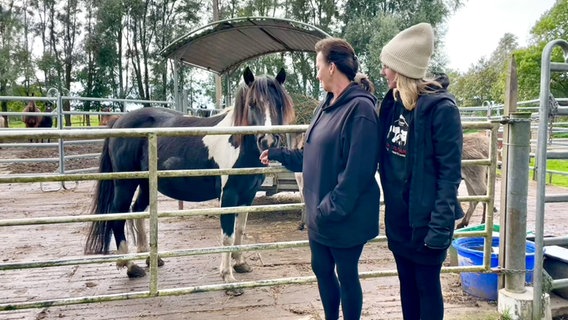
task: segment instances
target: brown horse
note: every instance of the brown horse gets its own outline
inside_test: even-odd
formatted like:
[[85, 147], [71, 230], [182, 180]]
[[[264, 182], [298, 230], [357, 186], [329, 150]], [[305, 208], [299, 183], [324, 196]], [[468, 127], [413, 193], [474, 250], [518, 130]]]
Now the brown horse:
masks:
[[[39, 127], [43, 117], [40, 115], [23, 115], [22, 120], [25, 124], [27, 129], [28, 128], [35, 128]], [[23, 112], [28, 113], [37, 113], [42, 111], [38, 108], [33, 100], [30, 100], [26, 107], [24, 108]], [[34, 139], [29, 139], [29, 142], [34, 142]], [[39, 142], [39, 140], [35, 139], [35, 142]]]
[[[462, 166], [462, 174], [469, 196], [487, 195], [487, 187], [488, 167], [484, 165], [478, 165], [476, 166]], [[487, 159], [489, 156], [489, 152], [490, 138], [484, 133], [477, 133], [475, 134], [465, 134], [464, 137], [462, 158], [465, 160], [482, 159]], [[458, 229], [468, 226], [470, 220], [479, 201], [471, 201], [463, 219], [461, 221], [457, 226]], [[487, 204], [483, 201], [483, 210], [481, 224], [485, 223]], [[494, 207], [493, 211], [497, 211]]]
[[[38, 127], [42, 119], [42, 115], [23, 115], [22, 119], [26, 126], [26, 128], [34, 128]], [[40, 112], [42, 111], [38, 108], [33, 100], [31, 100], [24, 109], [23, 112], [28, 113], [35, 113]]]
[[[119, 118], [119, 115], [113, 115], [105, 114], [100, 116], [99, 126], [106, 126], [112, 121], [110, 120], [114, 121]], [[106, 107], [101, 110], [101, 111], [106, 112], [110, 112], [111, 110], [110, 108]]]
[[[51, 116], [33, 115], [23, 115], [22, 119], [26, 126], [26, 128], [51, 128], [53, 125], [53, 120]], [[32, 99], [24, 109], [23, 112], [28, 113], [37, 113], [42, 112], [36, 105]], [[51, 103], [47, 101], [46, 106], [46, 112], [51, 112], [53, 108]], [[30, 139], [29, 142], [34, 142], [34, 139]], [[41, 142], [37, 139], [35, 139], [35, 142]], [[49, 138], [46, 142], [50, 142]], [[40, 141], [43, 142], [43, 139]]]

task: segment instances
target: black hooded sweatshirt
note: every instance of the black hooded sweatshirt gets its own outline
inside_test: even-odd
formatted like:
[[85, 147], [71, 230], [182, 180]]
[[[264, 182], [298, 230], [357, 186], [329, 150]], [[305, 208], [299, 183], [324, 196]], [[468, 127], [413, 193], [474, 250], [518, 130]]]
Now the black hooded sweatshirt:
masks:
[[334, 104], [330, 105], [333, 95], [329, 92], [324, 102], [317, 108], [306, 134], [306, 139], [303, 150], [293, 150], [282, 148], [270, 148], [269, 159], [279, 161], [290, 170], [296, 172], [303, 171], [304, 181], [304, 197], [306, 208], [309, 239], [330, 247], [347, 248], [362, 244], [378, 235], [379, 223], [380, 195], [378, 184], [374, 177], [378, 164], [379, 130], [378, 117], [374, 107], [376, 102], [373, 96], [353, 82], [337, 99]]
[[444, 86], [434, 93], [421, 95], [418, 99], [416, 107], [413, 111], [407, 111], [399, 100], [395, 100], [391, 89], [381, 103], [380, 114], [381, 133], [380, 162], [379, 168], [385, 203], [385, 223], [389, 249], [394, 253], [423, 264], [442, 264], [452, 239], [455, 221], [463, 216], [461, 205], [457, 199], [458, 189], [461, 179], [461, 164], [463, 137], [460, 115], [453, 96], [445, 90], [450, 81], [446, 78], [436, 79]]

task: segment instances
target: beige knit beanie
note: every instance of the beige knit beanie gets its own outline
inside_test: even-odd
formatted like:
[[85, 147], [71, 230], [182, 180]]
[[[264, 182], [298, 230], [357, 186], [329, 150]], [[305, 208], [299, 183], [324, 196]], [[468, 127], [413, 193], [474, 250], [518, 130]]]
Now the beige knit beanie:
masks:
[[399, 33], [384, 46], [381, 52], [380, 59], [383, 64], [398, 73], [410, 78], [417, 79], [421, 79], [425, 76], [434, 46], [434, 33], [431, 25], [427, 23], [419, 23], [404, 30]]

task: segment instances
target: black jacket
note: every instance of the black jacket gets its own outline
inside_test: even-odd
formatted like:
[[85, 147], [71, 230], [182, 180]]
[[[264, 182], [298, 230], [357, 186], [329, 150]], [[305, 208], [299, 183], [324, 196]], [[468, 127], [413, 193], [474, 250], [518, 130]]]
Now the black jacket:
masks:
[[[383, 190], [385, 194], [385, 219], [404, 219], [407, 226], [400, 225], [395, 221], [391, 221], [391, 231], [387, 221], [387, 238], [392, 232], [405, 233], [393, 235], [394, 241], [389, 240], [389, 247], [393, 252], [405, 255], [409, 258], [422, 259], [421, 255], [426, 249], [443, 250], [448, 248], [452, 240], [455, 220], [463, 217], [463, 211], [457, 197], [459, 185], [461, 181], [461, 167], [463, 136], [460, 115], [454, 99], [444, 88], [433, 94], [424, 94], [419, 97], [414, 113], [412, 122], [409, 127], [405, 171], [402, 175], [389, 172], [389, 168], [383, 165], [383, 160], [389, 155], [385, 147], [386, 137], [396, 108], [392, 90], [388, 92], [381, 104], [380, 113], [381, 134], [380, 161], [379, 170]], [[436, 260], [443, 259], [446, 251], [441, 251]], [[405, 202], [402, 206], [393, 199], [401, 199]], [[386, 190], [395, 184], [398, 190]], [[405, 208], [408, 212], [392, 212]], [[431, 261], [436, 264], [441, 261]]]
[[310, 240], [332, 247], [350, 247], [364, 243], [378, 235], [380, 200], [380, 190], [374, 177], [378, 161], [379, 134], [378, 117], [374, 108], [375, 98], [353, 82], [333, 105], [329, 105], [333, 94], [329, 94], [316, 111], [306, 134], [306, 140], [303, 151], [280, 148], [269, 149], [269, 159], [280, 161], [284, 166], [293, 171], [303, 171], [304, 187], [304, 198], [306, 207], [308, 232]]

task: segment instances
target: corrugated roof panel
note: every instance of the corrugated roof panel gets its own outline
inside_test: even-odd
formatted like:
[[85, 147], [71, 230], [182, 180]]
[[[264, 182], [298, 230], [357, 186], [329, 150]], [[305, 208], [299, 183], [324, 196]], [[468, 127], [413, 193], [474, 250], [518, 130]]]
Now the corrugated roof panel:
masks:
[[253, 18], [240, 18], [215, 22], [184, 35], [162, 50], [161, 54], [168, 58], [181, 61], [186, 64], [202, 68], [220, 74], [227, 72], [246, 61], [266, 54], [278, 52], [301, 51], [313, 52], [315, 43], [319, 40], [329, 36], [321, 30], [313, 26], [291, 20], [272, 18], [257, 17]]

